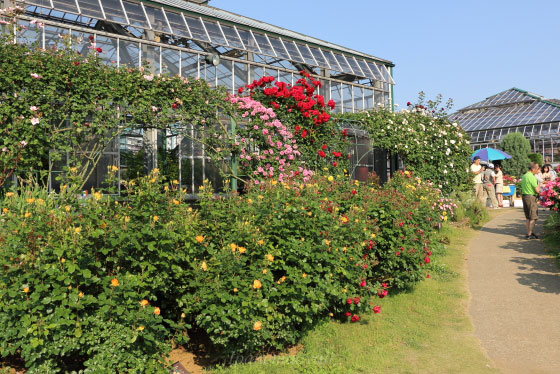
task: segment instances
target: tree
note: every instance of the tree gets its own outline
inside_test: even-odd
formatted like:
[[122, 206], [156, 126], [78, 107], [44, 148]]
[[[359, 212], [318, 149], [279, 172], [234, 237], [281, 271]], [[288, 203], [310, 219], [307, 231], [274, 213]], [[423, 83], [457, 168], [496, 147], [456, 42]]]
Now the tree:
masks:
[[503, 162], [504, 171], [508, 174], [520, 176], [526, 172], [530, 161], [528, 155], [531, 151], [530, 142], [520, 132], [508, 133], [502, 140], [501, 145], [502, 150], [512, 156], [512, 158]]
[[538, 153], [532, 153], [528, 154], [528, 157], [531, 162], [534, 162], [541, 166], [543, 165], [543, 159], [542, 154]]

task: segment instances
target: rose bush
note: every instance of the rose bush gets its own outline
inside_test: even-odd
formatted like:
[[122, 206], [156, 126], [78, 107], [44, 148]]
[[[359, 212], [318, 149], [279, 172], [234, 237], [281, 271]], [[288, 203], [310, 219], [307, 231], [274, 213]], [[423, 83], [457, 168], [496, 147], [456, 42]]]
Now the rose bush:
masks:
[[452, 122], [442, 115], [436, 115], [422, 106], [411, 106], [407, 109], [395, 113], [382, 109], [367, 112], [344, 114], [337, 117], [340, 121], [352, 121], [368, 132], [370, 140], [375, 147], [382, 148], [392, 152], [396, 152], [403, 160], [406, 169], [412, 171], [420, 178], [434, 182], [444, 193], [448, 193], [462, 185], [469, 182], [468, 177], [469, 156], [472, 152], [469, 146], [468, 136], [457, 123]]
[[[557, 177], [555, 180], [552, 180], [545, 183], [541, 190], [540, 197], [541, 205], [546, 208], [548, 208], [556, 212], [558, 212], [560, 208], [560, 178]], [[560, 173], [560, 166], [558, 166], [556, 170], [557, 173]]]
[[55, 197], [39, 190], [9, 191], [1, 202], [0, 253], [4, 271], [0, 277], [0, 327], [3, 333], [0, 352], [3, 357], [21, 357], [30, 371], [92, 369], [120, 371], [156, 371], [165, 369], [165, 356], [172, 344], [186, 344], [193, 334], [206, 336], [217, 355], [259, 352], [295, 344], [309, 330], [328, 318], [357, 322], [363, 314], [377, 307], [392, 287], [406, 288], [423, 278], [433, 251], [437, 251], [436, 228], [443, 215], [438, 190], [407, 172], [397, 176], [383, 188], [348, 183], [345, 174], [315, 176], [306, 183], [281, 183], [274, 180], [254, 185], [243, 196], [217, 197], [207, 185], [196, 210], [184, 203], [176, 181], [165, 182], [156, 169], [150, 176], [126, 183], [126, 198], [104, 195], [96, 191], [85, 201], [73, 192]]

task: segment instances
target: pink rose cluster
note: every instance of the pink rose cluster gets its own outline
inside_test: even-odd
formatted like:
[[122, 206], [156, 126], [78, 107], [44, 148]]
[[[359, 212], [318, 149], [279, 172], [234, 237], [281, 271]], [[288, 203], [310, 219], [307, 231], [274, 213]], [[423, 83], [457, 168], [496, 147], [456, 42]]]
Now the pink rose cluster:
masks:
[[558, 212], [560, 205], [560, 178], [556, 178], [555, 180], [549, 181], [544, 185], [541, 191], [540, 198], [541, 196], [541, 205], [544, 207], [549, 208], [554, 211]]
[[250, 97], [243, 97], [232, 95], [227, 99], [232, 103], [236, 104], [242, 112], [241, 117], [249, 121], [249, 124], [242, 126], [239, 131], [240, 138], [234, 142], [240, 154], [241, 165], [247, 173], [252, 173], [256, 185], [265, 178], [274, 178], [281, 182], [299, 176], [303, 177], [303, 181], [308, 181], [314, 173], [302, 167], [296, 167], [295, 161], [301, 154], [293, 134], [282, 122], [277, 119], [274, 110], [263, 105]]

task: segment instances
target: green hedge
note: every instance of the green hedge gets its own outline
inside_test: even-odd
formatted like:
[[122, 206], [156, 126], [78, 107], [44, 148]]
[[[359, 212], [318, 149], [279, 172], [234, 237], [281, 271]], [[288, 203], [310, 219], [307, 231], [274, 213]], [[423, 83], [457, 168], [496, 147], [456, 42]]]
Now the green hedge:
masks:
[[391, 287], [406, 288], [421, 279], [434, 247], [434, 228], [443, 216], [439, 206], [439, 191], [405, 173], [398, 176], [383, 188], [348, 183], [345, 176], [318, 176], [308, 184], [292, 185], [270, 182], [251, 189], [245, 195], [228, 198], [216, 197], [208, 185], [196, 210], [184, 203], [175, 183], [165, 183], [157, 172], [126, 185], [128, 196], [119, 202], [112, 196], [95, 193], [87, 201], [67, 193], [56, 198], [39, 189], [7, 194], [1, 203], [0, 256], [4, 270], [0, 278], [0, 355], [7, 359], [21, 357], [31, 372], [53, 372], [88, 368], [95, 371], [128, 372], [164, 372], [166, 354], [174, 344], [186, 344], [193, 335], [210, 342], [216, 356], [261, 352], [297, 343], [306, 332], [330, 318], [358, 322], [360, 314], [372, 309]]

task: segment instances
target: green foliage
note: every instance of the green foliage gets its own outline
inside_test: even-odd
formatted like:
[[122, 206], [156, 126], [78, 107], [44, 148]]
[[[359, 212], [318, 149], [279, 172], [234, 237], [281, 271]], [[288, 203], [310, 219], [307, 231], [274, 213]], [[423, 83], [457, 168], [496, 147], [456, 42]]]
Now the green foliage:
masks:
[[453, 195], [454, 200], [457, 201], [457, 208], [455, 212], [454, 220], [458, 222], [468, 221], [468, 223], [473, 227], [477, 226], [487, 221], [489, 217], [488, 211], [479, 200], [474, 195], [471, 191], [466, 192], [458, 192]]
[[525, 138], [522, 133], [517, 132], [506, 134], [502, 140], [500, 145], [500, 149], [512, 156], [512, 159], [503, 160], [502, 164], [504, 172], [511, 175], [520, 176], [526, 173], [530, 162], [528, 155], [531, 151], [531, 148], [529, 140]]
[[[306, 184], [289, 184], [272, 181], [252, 187], [244, 196], [216, 197], [209, 186], [204, 187], [199, 209], [194, 210], [182, 202], [184, 191], [178, 191], [176, 181], [165, 184], [156, 169], [149, 176], [125, 183], [126, 199], [94, 192], [87, 201], [63, 190], [62, 196], [55, 197], [40, 189], [7, 193], [0, 205], [3, 223], [0, 229], [0, 259], [5, 268], [0, 278], [0, 323], [3, 333], [0, 356], [21, 357], [30, 371], [107, 370], [114, 372], [163, 372], [171, 339], [178, 344], [186, 343], [192, 330], [206, 335], [218, 354], [243, 354], [278, 349], [296, 343], [312, 328], [329, 319], [357, 321], [389, 287], [406, 288], [423, 278], [423, 269], [433, 251], [439, 248], [434, 236], [436, 224], [445, 218], [438, 205], [439, 191], [407, 173], [398, 176], [383, 189], [347, 182], [344, 175], [317, 177]], [[111, 167], [109, 182], [113, 181], [117, 170]]]
[[367, 131], [374, 147], [382, 148], [392, 152], [396, 152], [403, 159], [405, 167], [423, 179], [432, 181], [441, 188], [444, 193], [448, 193], [468, 181], [468, 175], [469, 157], [472, 152], [470, 148], [467, 135], [456, 123], [452, 123], [445, 116], [434, 116], [431, 112], [421, 108], [416, 108], [409, 110], [405, 110], [395, 113], [383, 109], [361, 113], [339, 115], [341, 121], [353, 121]]
[[529, 153], [528, 156], [530, 162], [538, 163], [537, 164], [542, 167], [543, 165], [543, 158], [541, 153]]
[[[21, 177], [30, 171], [50, 171], [54, 163], [70, 156], [69, 166], [77, 169], [74, 174], [77, 182], [83, 184], [94, 169], [108, 144], [121, 134], [130, 131], [154, 128], [163, 129], [173, 127], [174, 131], [188, 138], [192, 133], [184, 130], [179, 124], [213, 127], [218, 121], [217, 112], [227, 113], [231, 111], [231, 105], [224, 100], [226, 94], [220, 89], [213, 89], [203, 80], [164, 76], [157, 76], [144, 69], [119, 68], [105, 65], [93, 48], [87, 56], [79, 55], [69, 47], [71, 39], [64, 39], [67, 48], [40, 50], [30, 50], [26, 45], [14, 44], [0, 35], [0, 128], [3, 134], [0, 141], [0, 186], [15, 168]], [[196, 135], [198, 140], [203, 142], [207, 132], [202, 131]]]

